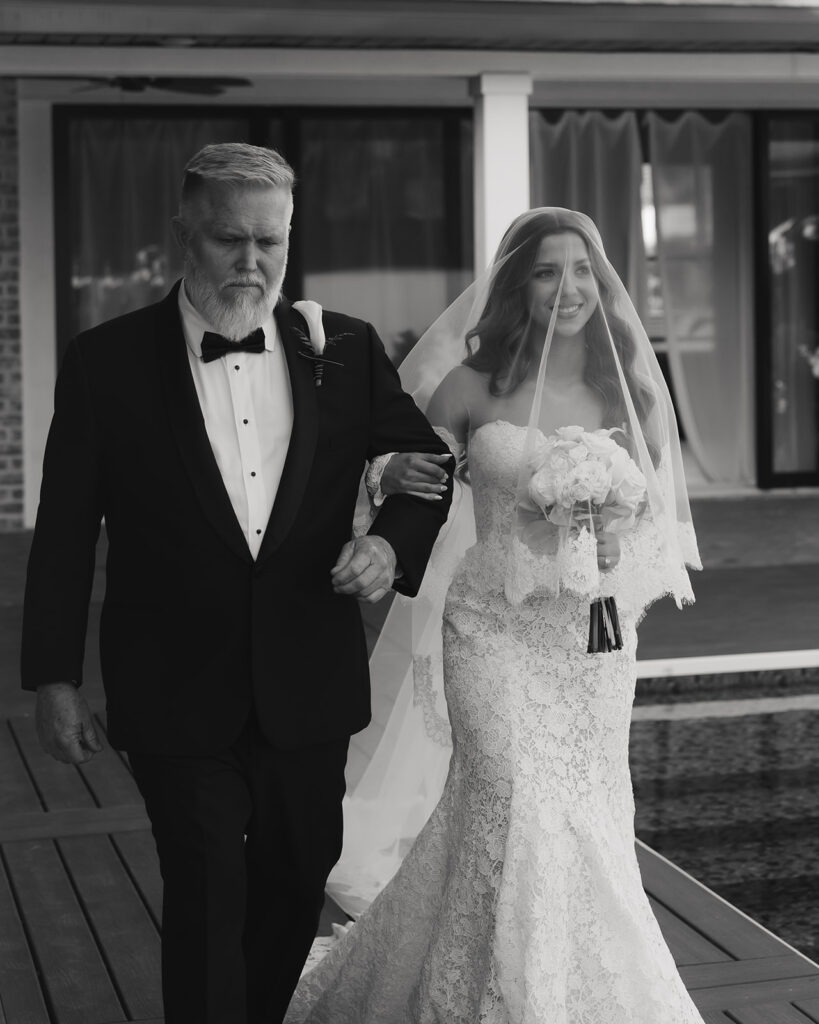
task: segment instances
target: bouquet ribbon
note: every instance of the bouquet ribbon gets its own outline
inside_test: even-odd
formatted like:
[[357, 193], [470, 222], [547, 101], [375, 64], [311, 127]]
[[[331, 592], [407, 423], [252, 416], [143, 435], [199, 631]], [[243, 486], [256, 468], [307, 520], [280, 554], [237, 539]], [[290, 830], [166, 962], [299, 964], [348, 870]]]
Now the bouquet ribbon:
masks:
[[623, 646], [616, 604], [614, 597], [596, 598], [590, 605], [589, 633], [587, 654], [606, 653], [615, 650], [621, 650]]

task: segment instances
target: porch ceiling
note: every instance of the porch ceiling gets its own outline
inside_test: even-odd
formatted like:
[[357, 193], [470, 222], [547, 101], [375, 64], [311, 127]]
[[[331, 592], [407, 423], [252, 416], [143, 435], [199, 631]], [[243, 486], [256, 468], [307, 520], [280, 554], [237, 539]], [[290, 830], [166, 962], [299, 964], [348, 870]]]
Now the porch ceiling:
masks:
[[752, 0], [714, 4], [706, 0], [648, 3], [637, 0], [603, 3], [586, 0], [304, 0], [240, 0], [233, 4], [220, 0], [49, 0], [3, 0], [0, 4], [0, 45], [31, 45], [245, 47], [264, 48], [552, 51], [648, 51], [819, 52], [819, 9], [809, 0], [768, 3]]

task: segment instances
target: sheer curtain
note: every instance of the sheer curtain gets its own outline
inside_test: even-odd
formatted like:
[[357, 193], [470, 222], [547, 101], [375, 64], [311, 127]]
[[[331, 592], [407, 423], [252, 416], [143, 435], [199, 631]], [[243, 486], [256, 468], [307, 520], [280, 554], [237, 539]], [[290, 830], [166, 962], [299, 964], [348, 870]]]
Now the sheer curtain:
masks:
[[469, 120], [461, 113], [432, 111], [422, 116], [400, 116], [384, 111], [376, 116], [343, 112], [325, 116], [304, 115], [300, 124], [301, 151], [295, 225], [296, 249], [303, 271], [303, 294], [331, 309], [340, 309], [373, 322], [393, 359], [397, 364], [423, 332], [471, 280], [472, 143]]
[[111, 116], [78, 115], [70, 124], [68, 154], [71, 305], [64, 341], [84, 329], [162, 298], [181, 271], [181, 260], [170, 230], [170, 220], [177, 208], [183, 169], [189, 158], [201, 147], [212, 142], [247, 141], [248, 119], [202, 117], [195, 112], [173, 117], [116, 113]]
[[653, 113], [648, 115], [649, 145], [669, 360], [679, 414], [690, 449], [706, 479], [725, 486], [751, 485], [755, 482], [752, 383], [753, 340], [752, 327], [751, 149], [750, 124], [747, 115], [735, 113], [714, 122], [695, 112], [687, 112], [671, 121]]
[[531, 206], [561, 206], [585, 212], [598, 225], [608, 257], [627, 287], [637, 311], [644, 317], [647, 284], [640, 190], [643, 163], [637, 115], [629, 111], [612, 118], [598, 111], [583, 112], [567, 111], [554, 123], [543, 112], [535, 111], [530, 115]]

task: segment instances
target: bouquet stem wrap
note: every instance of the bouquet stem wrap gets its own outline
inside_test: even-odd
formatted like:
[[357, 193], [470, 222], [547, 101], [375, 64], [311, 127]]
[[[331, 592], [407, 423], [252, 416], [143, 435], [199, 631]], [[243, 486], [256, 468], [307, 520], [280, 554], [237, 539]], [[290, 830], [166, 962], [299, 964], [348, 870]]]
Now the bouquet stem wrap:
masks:
[[591, 654], [600, 653], [606, 653], [615, 650], [621, 650], [623, 646], [615, 598], [610, 597], [596, 599], [590, 603], [589, 633], [587, 653]]

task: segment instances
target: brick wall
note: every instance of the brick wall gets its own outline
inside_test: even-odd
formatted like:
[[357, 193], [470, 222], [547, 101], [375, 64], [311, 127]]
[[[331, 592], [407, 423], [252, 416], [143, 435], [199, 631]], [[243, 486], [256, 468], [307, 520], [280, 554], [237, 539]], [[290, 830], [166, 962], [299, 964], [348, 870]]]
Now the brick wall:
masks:
[[16, 81], [0, 78], [0, 531], [22, 528], [23, 504], [21, 362], [20, 343], [18, 191], [17, 108]]

